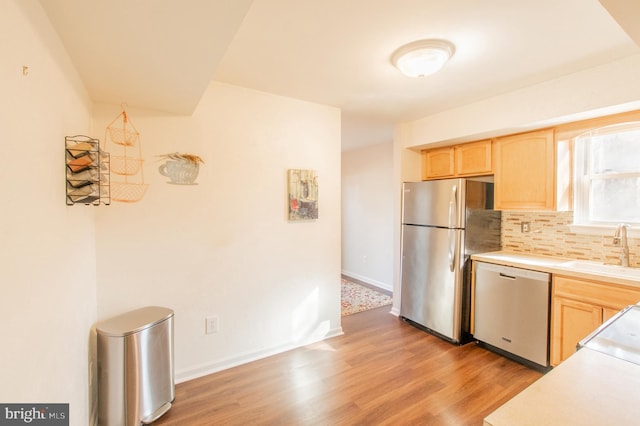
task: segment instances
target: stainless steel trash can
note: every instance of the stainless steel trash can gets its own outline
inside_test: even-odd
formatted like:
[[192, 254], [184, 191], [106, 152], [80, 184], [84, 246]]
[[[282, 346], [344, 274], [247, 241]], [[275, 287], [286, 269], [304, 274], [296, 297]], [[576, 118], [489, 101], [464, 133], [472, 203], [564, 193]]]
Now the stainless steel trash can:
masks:
[[96, 325], [97, 335], [98, 375], [98, 425], [103, 426], [136, 426], [153, 422], [169, 410], [174, 399], [173, 344], [173, 310], [163, 307], [150, 306], [132, 311], [100, 322]]

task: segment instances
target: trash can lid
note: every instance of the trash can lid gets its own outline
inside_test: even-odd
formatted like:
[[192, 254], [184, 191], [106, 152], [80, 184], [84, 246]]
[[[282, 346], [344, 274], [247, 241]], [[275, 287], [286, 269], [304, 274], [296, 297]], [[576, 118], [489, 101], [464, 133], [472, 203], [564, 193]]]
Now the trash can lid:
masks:
[[114, 336], [123, 336], [137, 332], [152, 326], [173, 316], [173, 310], [163, 307], [153, 306], [149, 306], [125, 313], [106, 320], [101, 321], [96, 324], [96, 329], [99, 334]]

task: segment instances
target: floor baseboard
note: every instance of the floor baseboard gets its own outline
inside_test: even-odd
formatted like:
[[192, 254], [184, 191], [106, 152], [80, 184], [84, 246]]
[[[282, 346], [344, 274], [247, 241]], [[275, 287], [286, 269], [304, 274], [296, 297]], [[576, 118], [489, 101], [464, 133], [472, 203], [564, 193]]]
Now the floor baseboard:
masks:
[[295, 342], [255, 352], [243, 354], [226, 359], [209, 362], [199, 365], [188, 367], [175, 372], [175, 382], [176, 384], [188, 381], [252, 362], [275, 355], [302, 347], [315, 343], [342, 335], [343, 333], [342, 327], [338, 327], [328, 331], [325, 335], [320, 338], [313, 338], [303, 341]]
[[356, 283], [380, 292], [387, 295], [392, 296], [393, 294], [392, 290], [389, 286], [382, 283], [367, 279], [364, 277], [358, 275], [343, 271], [341, 274], [342, 277]]

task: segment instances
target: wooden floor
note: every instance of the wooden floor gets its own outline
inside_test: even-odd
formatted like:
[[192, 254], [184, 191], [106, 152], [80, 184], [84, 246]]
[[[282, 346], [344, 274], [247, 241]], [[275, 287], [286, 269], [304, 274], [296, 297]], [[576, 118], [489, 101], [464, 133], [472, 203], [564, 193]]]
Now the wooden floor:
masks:
[[341, 318], [345, 335], [177, 385], [175, 404], [154, 426], [177, 425], [481, 425], [485, 416], [540, 377], [540, 373], [481, 348], [472, 343], [462, 346], [453, 345], [415, 328], [389, 313], [388, 306]]

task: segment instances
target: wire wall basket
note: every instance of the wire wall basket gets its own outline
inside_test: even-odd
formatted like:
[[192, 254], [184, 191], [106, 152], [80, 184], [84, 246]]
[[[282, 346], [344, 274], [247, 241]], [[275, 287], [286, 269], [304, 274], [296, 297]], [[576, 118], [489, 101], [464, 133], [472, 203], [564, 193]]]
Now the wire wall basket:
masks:
[[111, 199], [115, 201], [129, 203], [140, 201], [143, 197], [148, 187], [144, 180], [142, 152], [139, 133], [123, 108], [122, 112], [105, 128], [105, 151], [111, 152], [110, 171], [117, 175], [117, 179], [111, 179]]

